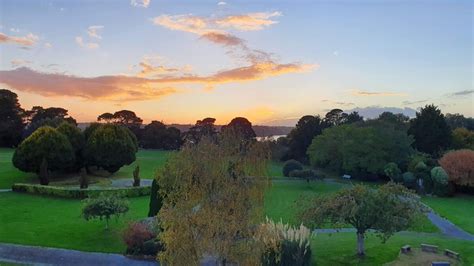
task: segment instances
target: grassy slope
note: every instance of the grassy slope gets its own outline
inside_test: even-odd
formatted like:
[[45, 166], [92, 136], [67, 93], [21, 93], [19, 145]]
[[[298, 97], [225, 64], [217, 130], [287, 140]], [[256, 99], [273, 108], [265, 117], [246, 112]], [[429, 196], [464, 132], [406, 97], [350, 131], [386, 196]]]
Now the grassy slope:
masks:
[[474, 242], [450, 239], [435, 235], [426, 235], [420, 236], [415, 233], [407, 234], [397, 234], [390, 238], [384, 245], [375, 235], [370, 234], [366, 240], [366, 255], [364, 259], [360, 259], [355, 255], [356, 245], [356, 237], [355, 233], [338, 233], [333, 235], [325, 234], [319, 234], [314, 237], [312, 242], [313, 262], [319, 265], [381, 265], [396, 259], [402, 246], [408, 244], [414, 247], [419, 247], [421, 243], [437, 245], [442, 249], [447, 248], [459, 252], [463, 260], [463, 265], [474, 265]]
[[11, 188], [12, 183], [23, 182], [27, 182], [36, 181], [37, 178], [35, 174], [21, 172], [13, 166], [11, 160], [14, 150], [10, 149], [0, 148], [0, 189]]
[[474, 235], [474, 196], [458, 194], [454, 197], [450, 198], [425, 197], [421, 200], [432, 208], [439, 214], [444, 217], [448, 219], [452, 222], [466, 231]]
[[92, 221], [85, 221], [81, 216], [81, 201], [75, 200], [49, 198], [25, 194], [20, 194], [9, 192], [0, 194], [0, 220], [2, 224], [0, 227], [0, 242], [5, 242], [34, 245], [57, 247], [75, 249], [88, 251], [111, 252], [119, 253], [124, 251], [124, 246], [121, 240], [121, 231], [127, 221], [139, 219], [145, 217], [148, 211], [148, 197], [134, 198], [130, 200], [130, 211], [122, 218], [117, 221], [112, 220], [110, 224], [111, 228], [109, 231], [104, 230], [104, 222], [96, 220]]

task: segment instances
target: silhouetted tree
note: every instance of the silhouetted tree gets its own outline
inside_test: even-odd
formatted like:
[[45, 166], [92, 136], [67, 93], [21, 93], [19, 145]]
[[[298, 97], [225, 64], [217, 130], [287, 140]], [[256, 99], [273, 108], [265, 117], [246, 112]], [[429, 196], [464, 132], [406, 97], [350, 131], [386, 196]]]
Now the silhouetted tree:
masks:
[[306, 150], [311, 143], [314, 137], [321, 134], [322, 130], [327, 126], [319, 116], [314, 116], [308, 115], [302, 117], [298, 122], [295, 127], [288, 136], [289, 142], [289, 148], [288, 155], [283, 159], [294, 159], [298, 160], [302, 162], [306, 162], [307, 160]]
[[157, 121], [153, 121], [144, 127], [141, 138], [140, 143], [143, 148], [160, 149], [164, 149], [169, 150], [178, 149], [182, 144], [181, 136], [181, 132], [177, 128], [173, 127], [167, 127], [161, 122]]
[[331, 109], [325, 116], [324, 121], [328, 126], [332, 126], [339, 125], [344, 123], [347, 116], [347, 114], [342, 111], [344, 110], [338, 109]]
[[97, 121], [101, 122], [103, 121], [107, 123], [109, 123], [113, 122], [114, 118], [114, 115], [111, 113], [110, 113], [107, 112], [102, 114], [97, 117]]
[[350, 113], [345, 117], [345, 121], [342, 122], [345, 124], [347, 124], [359, 122], [363, 121], [363, 117], [359, 115], [360, 114], [356, 111], [354, 111]]
[[452, 130], [462, 127], [467, 129], [470, 130], [474, 130], [474, 118], [470, 117], [466, 118], [464, 115], [456, 113], [454, 114], [449, 114], [449, 113], [445, 115], [445, 117], [446, 123], [449, 125]]
[[416, 113], [416, 117], [412, 121], [408, 133], [414, 136], [415, 141], [414, 146], [419, 150], [434, 155], [449, 147], [451, 140], [451, 131], [445, 120], [444, 116], [436, 106], [432, 105], [427, 105]]
[[211, 138], [215, 138], [217, 135], [217, 131], [214, 124], [216, 120], [215, 118], [209, 118], [209, 117], [202, 120], [198, 120], [195, 125], [196, 126], [191, 127], [185, 134], [185, 137], [184, 135], [186, 141], [192, 143], [198, 143], [201, 139], [203, 136], [207, 136]]
[[24, 111], [21, 107], [18, 101], [18, 97], [15, 93], [1, 88], [0, 93], [0, 147], [9, 147], [16, 146], [21, 141], [22, 131], [24, 127], [23, 119]]
[[251, 122], [247, 119], [243, 117], [237, 117], [233, 119], [232, 119], [230, 123], [227, 125], [222, 127], [221, 131], [224, 132], [227, 130], [232, 130], [237, 134], [241, 136], [245, 139], [248, 140], [253, 139], [257, 136], [256, 135], [252, 127], [252, 126]]

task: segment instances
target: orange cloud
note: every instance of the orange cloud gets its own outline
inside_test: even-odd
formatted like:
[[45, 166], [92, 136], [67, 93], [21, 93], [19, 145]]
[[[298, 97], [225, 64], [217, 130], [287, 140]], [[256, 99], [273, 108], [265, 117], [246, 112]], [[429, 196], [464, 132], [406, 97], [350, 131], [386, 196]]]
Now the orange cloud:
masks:
[[31, 46], [35, 45], [39, 38], [35, 35], [31, 33], [23, 37], [20, 37], [10, 36], [3, 33], [0, 33], [0, 43], [9, 43], [26, 46]]
[[261, 30], [269, 26], [279, 22], [269, 19], [273, 17], [281, 16], [281, 12], [274, 12], [270, 13], [264, 12], [260, 12], [258, 13], [252, 13], [241, 15], [228, 16], [218, 19], [214, 21], [219, 27], [228, 28], [232, 28], [243, 31], [252, 31]]
[[48, 73], [40, 72], [24, 67], [12, 70], [4, 71], [0, 71], [0, 82], [16, 90], [38, 94], [44, 96], [66, 96], [77, 97], [92, 100], [131, 101], [154, 99], [167, 95], [179, 92], [177, 89], [168, 87], [158, 86], [148, 79], [136, 77], [118, 76], [80, 77], [56, 73]]
[[233, 35], [226, 33], [213, 32], [209, 32], [204, 34], [201, 36], [201, 39], [205, 39], [214, 43], [219, 44], [226, 46], [231, 46], [244, 45], [244, 40], [241, 39]]

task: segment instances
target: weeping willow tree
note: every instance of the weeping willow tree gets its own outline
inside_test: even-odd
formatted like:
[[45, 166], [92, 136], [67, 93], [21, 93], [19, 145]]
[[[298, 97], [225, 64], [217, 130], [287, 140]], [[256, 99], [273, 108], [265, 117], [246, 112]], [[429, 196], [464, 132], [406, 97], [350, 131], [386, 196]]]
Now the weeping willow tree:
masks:
[[265, 144], [251, 140], [245, 140], [234, 132], [226, 132], [217, 139], [203, 138], [198, 144], [189, 144], [180, 151], [172, 156], [157, 176], [161, 194], [164, 200], [163, 205], [159, 213], [159, 218], [163, 231], [159, 238], [165, 246], [165, 250], [159, 254], [158, 259], [162, 262], [169, 265], [198, 265], [201, 260], [206, 257], [216, 258], [223, 265], [230, 262], [235, 262], [246, 265], [253, 264], [258, 264], [261, 256], [261, 247], [254, 237], [257, 226], [263, 219], [263, 210], [264, 190], [269, 184], [266, 174], [268, 160], [270, 156], [268, 148]]

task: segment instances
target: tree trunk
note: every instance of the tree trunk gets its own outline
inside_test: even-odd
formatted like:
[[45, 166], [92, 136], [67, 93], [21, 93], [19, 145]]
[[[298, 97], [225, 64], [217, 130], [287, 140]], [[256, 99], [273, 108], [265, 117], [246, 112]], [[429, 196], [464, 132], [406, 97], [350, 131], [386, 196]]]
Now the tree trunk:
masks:
[[105, 229], [108, 230], [108, 226], [109, 220], [107, 217], [105, 220], [106, 222]]
[[357, 255], [359, 256], [363, 256], [365, 255], [364, 240], [364, 233], [358, 232], [357, 233]]

